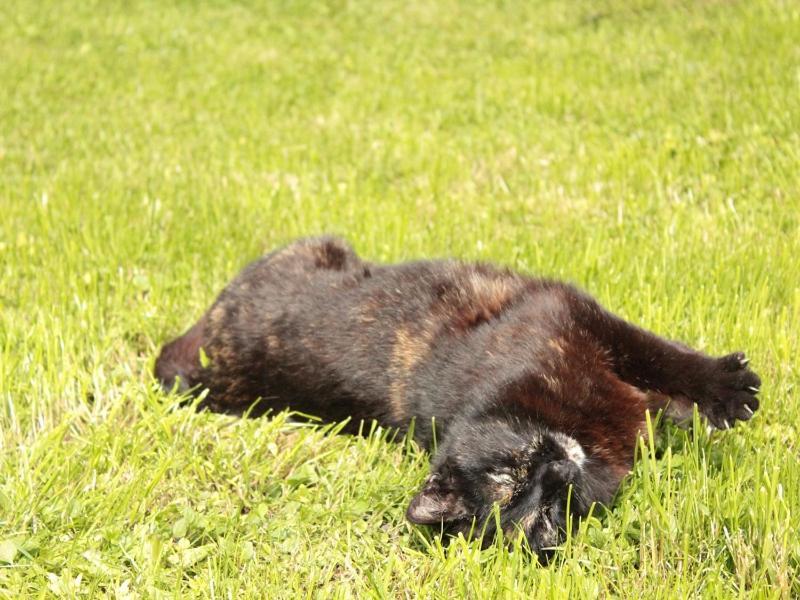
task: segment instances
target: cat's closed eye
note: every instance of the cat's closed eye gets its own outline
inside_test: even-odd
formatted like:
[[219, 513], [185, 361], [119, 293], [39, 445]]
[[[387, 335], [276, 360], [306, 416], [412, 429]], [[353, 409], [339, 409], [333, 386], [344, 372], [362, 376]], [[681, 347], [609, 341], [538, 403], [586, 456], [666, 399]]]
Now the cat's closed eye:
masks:
[[505, 470], [488, 471], [486, 475], [488, 480], [487, 495], [491, 500], [498, 503], [503, 506], [510, 502], [517, 488], [517, 481], [512, 472]]
[[487, 477], [494, 483], [498, 485], [506, 486], [510, 486], [512, 487], [516, 485], [516, 480], [511, 472], [502, 470], [504, 471], [491, 471], [487, 473]]

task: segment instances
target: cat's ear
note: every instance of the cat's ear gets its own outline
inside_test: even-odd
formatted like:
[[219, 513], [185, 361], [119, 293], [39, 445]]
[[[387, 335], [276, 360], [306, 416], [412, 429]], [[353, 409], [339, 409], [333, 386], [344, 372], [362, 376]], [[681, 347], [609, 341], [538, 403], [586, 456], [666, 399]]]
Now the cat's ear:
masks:
[[427, 479], [423, 488], [412, 500], [406, 512], [407, 519], [412, 523], [422, 525], [432, 525], [456, 521], [470, 516], [463, 497], [455, 487], [451, 478], [445, 478], [435, 473]]

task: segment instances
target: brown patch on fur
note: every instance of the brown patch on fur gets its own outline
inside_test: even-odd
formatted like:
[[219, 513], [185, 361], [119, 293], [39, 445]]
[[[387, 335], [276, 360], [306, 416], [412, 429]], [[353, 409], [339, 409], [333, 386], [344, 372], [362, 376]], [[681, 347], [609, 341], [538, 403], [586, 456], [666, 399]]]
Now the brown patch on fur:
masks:
[[[560, 431], [567, 431], [585, 448], [589, 449], [589, 455], [610, 465], [614, 469], [625, 473], [631, 467], [639, 435], [646, 433], [643, 417], [647, 404], [647, 395], [636, 387], [622, 381], [611, 371], [602, 367], [599, 361], [589, 360], [589, 368], [594, 371], [590, 384], [579, 378], [569, 379], [569, 372], [558, 377], [558, 384], [564, 387], [557, 392], [552, 391], [553, 382], [548, 380], [547, 373], [540, 373], [529, 378], [525, 384], [516, 386], [508, 390], [505, 401], [511, 404], [520, 403], [526, 412], [533, 415], [547, 426]], [[563, 389], [573, 390], [569, 397], [563, 396]], [[585, 415], [590, 413], [598, 417], [586, 420]], [[565, 349], [569, 355], [570, 349], [568, 345]], [[556, 403], [552, 398], [560, 398]]]
[[358, 306], [358, 318], [360, 322], [367, 324], [374, 323], [377, 319], [377, 315], [384, 305], [380, 298], [376, 297], [369, 297]]
[[347, 260], [347, 250], [341, 245], [330, 240], [319, 245], [312, 246], [315, 259], [315, 266], [319, 268], [335, 270], [344, 270]]
[[332, 238], [328, 239], [318, 239], [304, 240], [290, 244], [272, 256], [272, 261], [291, 262], [301, 269], [312, 267], [316, 269], [324, 269], [341, 271], [347, 269], [348, 263], [359, 262], [350, 247], [339, 239]]
[[211, 311], [209, 317], [210, 324], [214, 327], [219, 326], [226, 314], [225, 307], [221, 304], [217, 304]]
[[505, 484], [498, 482], [493, 482], [489, 488], [489, 495], [494, 502], [497, 502], [500, 507], [506, 506], [509, 503], [513, 496], [514, 490], [514, 486], [509, 484]]
[[563, 356], [566, 353], [563, 346], [564, 340], [560, 338], [552, 338], [547, 341], [548, 346]]
[[309, 246], [303, 242], [295, 242], [278, 251], [275, 252], [271, 258], [272, 262], [279, 261], [283, 262], [300, 256], [309, 256]]
[[505, 527], [503, 529], [504, 536], [511, 539], [518, 535], [524, 535], [526, 532], [531, 530], [541, 515], [540, 509], [537, 507], [526, 514], [517, 521], [509, 524]]
[[318, 340], [312, 337], [307, 336], [303, 336], [299, 341], [302, 346], [310, 353], [315, 356], [320, 357], [324, 354], [324, 348], [320, 344]]
[[420, 331], [414, 331], [407, 327], [400, 327], [395, 334], [395, 341], [392, 352], [390, 367], [392, 378], [390, 386], [390, 404], [393, 416], [398, 419], [404, 419], [407, 415], [405, 397], [406, 382], [411, 372], [417, 364], [419, 364], [428, 352], [433, 335], [432, 330], [424, 329]]
[[459, 281], [457, 286], [448, 285], [439, 290], [438, 296], [445, 307], [453, 310], [456, 327], [464, 330], [472, 328], [498, 317], [516, 298], [523, 287], [523, 282], [513, 275], [502, 273], [501, 274], [484, 272], [479, 269], [475, 269], [465, 278]]
[[222, 344], [216, 344], [207, 350], [211, 359], [211, 368], [220, 376], [225, 376], [228, 368], [237, 364], [238, 359], [238, 355], [234, 348], [227, 342]]
[[533, 510], [529, 512], [518, 521], [518, 526], [524, 531], [526, 531], [533, 527], [540, 515], [539, 510]]
[[286, 265], [290, 265], [292, 270], [299, 272], [311, 269], [324, 269], [343, 270], [350, 252], [349, 247], [339, 240], [333, 239], [312, 239], [308, 240], [301, 240], [290, 244], [272, 255], [271, 262]]
[[560, 384], [559, 380], [555, 377], [551, 376], [544, 374], [546, 375], [542, 375], [543, 379], [550, 391], [557, 394], [560, 388]]
[[240, 397], [240, 392], [244, 389], [245, 385], [238, 373], [239, 356], [230, 338], [220, 337], [213, 342], [206, 350], [211, 360], [210, 369], [213, 374], [213, 400], [209, 401], [222, 406], [229, 404], [234, 407], [246, 400]]

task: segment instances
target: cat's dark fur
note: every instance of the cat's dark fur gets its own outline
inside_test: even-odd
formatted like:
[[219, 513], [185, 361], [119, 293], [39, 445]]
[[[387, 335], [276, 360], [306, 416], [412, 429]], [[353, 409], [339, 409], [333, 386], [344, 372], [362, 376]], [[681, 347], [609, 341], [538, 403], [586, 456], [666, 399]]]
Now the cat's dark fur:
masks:
[[[572, 485], [570, 511], [584, 516], [593, 502], [608, 503], [631, 467], [638, 435], [645, 432], [645, 411], [661, 409], [679, 421], [691, 415], [693, 403], [714, 426], [725, 429], [750, 418], [759, 405], [756, 395], [760, 381], [741, 352], [716, 359], [642, 330], [609, 313], [587, 295], [564, 283], [527, 277], [493, 266], [452, 261], [428, 261], [381, 266], [362, 261], [346, 243], [334, 237], [299, 240], [253, 263], [229, 284], [204, 316], [182, 336], [163, 346], [154, 371], [166, 389], [210, 390], [200, 406], [233, 414], [290, 408], [334, 422], [350, 418], [349, 430], [357, 430], [361, 421], [371, 420], [402, 430], [415, 420], [415, 438], [428, 449], [437, 440], [429, 478], [407, 508], [407, 519], [418, 524], [443, 524], [449, 532], [468, 532], [475, 521], [494, 535], [493, 505], [498, 505], [503, 533], [524, 532], [535, 552], [557, 545], [565, 527], [568, 490]], [[201, 365], [201, 348], [210, 361]]]

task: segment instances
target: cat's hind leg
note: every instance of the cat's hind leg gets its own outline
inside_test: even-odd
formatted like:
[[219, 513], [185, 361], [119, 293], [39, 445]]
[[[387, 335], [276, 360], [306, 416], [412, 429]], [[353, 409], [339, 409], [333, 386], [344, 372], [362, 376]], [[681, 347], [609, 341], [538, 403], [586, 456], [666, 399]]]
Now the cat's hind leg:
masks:
[[187, 392], [199, 382], [198, 377], [202, 368], [200, 356], [200, 352], [203, 345], [203, 335], [205, 324], [205, 316], [182, 335], [164, 345], [161, 350], [155, 364], [154, 374], [164, 390], [168, 392], [175, 390], [181, 393]]

